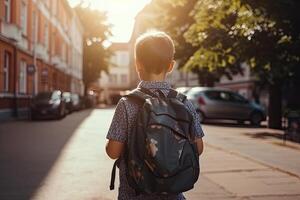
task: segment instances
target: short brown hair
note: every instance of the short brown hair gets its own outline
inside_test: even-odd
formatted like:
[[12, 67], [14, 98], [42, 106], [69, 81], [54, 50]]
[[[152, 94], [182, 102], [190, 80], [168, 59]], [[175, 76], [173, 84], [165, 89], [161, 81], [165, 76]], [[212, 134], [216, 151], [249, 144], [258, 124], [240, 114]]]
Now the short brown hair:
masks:
[[175, 50], [173, 41], [170, 36], [163, 32], [157, 31], [151, 31], [145, 33], [138, 37], [135, 44], [135, 56], [138, 61], [144, 68], [146, 72], [151, 73], [157, 74], [161, 73], [168, 68], [174, 57]]

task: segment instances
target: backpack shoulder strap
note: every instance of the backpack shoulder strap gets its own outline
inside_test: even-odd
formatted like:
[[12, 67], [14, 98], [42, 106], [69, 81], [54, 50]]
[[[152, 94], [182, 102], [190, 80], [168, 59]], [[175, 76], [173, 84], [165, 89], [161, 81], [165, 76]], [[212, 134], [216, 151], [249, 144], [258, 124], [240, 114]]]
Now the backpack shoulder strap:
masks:
[[167, 97], [170, 98], [176, 98], [182, 102], [184, 102], [186, 99], [187, 98], [184, 94], [180, 93], [173, 89], [170, 89], [170, 91]]
[[182, 102], [184, 102], [187, 98], [187, 96], [183, 94], [178, 92], [177, 97], [175, 98], [177, 98]]
[[130, 99], [134, 99], [140, 102], [145, 102], [146, 99], [152, 98], [152, 96], [151, 95], [144, 92], [139, 88], [135, 89], [130, 92], [128, 92], [130, 93], [124, 96], [125, 97], [126, 97]]
[[111, 174], [111, 175], [110, 190], [114, 190], [115, 185], [114, 184], [115, 182], [116, 168], [119, 164], [120, 163], [120, 159], [117, 159], [114, 163], [113, 168]]

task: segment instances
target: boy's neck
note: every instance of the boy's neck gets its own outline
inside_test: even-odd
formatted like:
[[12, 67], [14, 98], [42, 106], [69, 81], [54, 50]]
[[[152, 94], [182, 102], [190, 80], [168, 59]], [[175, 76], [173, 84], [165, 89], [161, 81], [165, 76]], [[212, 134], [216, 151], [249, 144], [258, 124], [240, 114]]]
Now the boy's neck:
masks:
[[144, 81], [159, 81], [161, 82], [166, 81], [166, 74], [162, 73], [164, 74], [148, 74], [145, 76], [144, 76], [140, 78]]

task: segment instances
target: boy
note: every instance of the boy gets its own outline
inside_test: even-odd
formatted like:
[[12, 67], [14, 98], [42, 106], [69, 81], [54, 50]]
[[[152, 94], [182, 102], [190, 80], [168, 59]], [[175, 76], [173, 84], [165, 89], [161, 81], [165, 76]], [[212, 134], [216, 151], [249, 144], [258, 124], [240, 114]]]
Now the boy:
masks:
[[[167, 73], [171, 72], [176, 62], [173, 60], [175, 51], [172, 39], [166, 34], [162, 32], [149, 32], [144, 34], [137, 39], [135, 46], [135, 54], [136, 70], [141, 81], [137, 87], [145, 88], [155, 93], [159, 90], [165, 95], [168, 95], [171, 87], [165, 80]], [[122, 98], [118, 103], [110, 128], [107, 135], [108, 142], [106, 147], [106, 151], [109, 157], [113, 159], [117, 159], [120, 158], [120, 163], [119, 167], [120, 171], [120, 183], [118, 199], [123, 200], [141, 199], [145, 200], [164, 199], [170, 199], [174, 200], [185, 199], [182, 194], [176, 195], [166, 195], [162, 196], [156, 195], [146, 195], [142, 194], [137, 196], [134, 189], [130, 187], [127, 181], [124, 160], [122, 153], [124, 153], [128, 136], [134, 129], [136, 125], [137, 114], [139, 106], [136, 102], [131, 101], [127, 98]], [[200, 125], [200, 121], [197, 113], [190, 101], [185, 100], [184, 104], [193, 116], [193, 121], [195, 136], [195, 142], [197, 145], [199, 156], [203, 150], [203, 145], [202, 138], [204, 135]]]

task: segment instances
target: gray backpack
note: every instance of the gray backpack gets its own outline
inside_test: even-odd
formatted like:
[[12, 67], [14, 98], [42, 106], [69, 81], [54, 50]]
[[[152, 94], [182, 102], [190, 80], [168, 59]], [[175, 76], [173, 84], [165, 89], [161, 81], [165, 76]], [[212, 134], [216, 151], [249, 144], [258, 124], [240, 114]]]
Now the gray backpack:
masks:
[[[132, 101], [136, 101], [140, 105], [136, 123], [136, 128], [128, 136], [127, 144], [125, 152], [126, 174], [129, 185], [135, 190], [137, 194], [177, 194], [192, 189], [199, 176], [199, 158], [196, 144], [194, 142], [194, 135], [192, 125], [193, 118], [187, 109], [184, 104], [186, 97], [182, 94], [178, 93], [171, 89], [167, 97], [158, 89], [159, 96], [144, 88], [138, 88], [125, 97]], [[114, 181], [116, 162], [112, 171], [111, 189], [114, 189]]]

